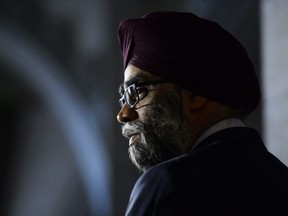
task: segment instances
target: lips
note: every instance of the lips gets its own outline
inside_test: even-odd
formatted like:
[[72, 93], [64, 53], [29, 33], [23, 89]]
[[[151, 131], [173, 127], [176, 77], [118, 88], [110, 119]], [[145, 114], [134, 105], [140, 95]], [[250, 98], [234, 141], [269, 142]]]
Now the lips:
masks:
[[129, 146], [136, 143], [135, 141], [140, 139], [140, 134], [142, 133], [143, 129], [143, 127], [142, 126], [135, 123], [126, 123], [126, 124], [122, 126], [122, 135], [129, 140]]

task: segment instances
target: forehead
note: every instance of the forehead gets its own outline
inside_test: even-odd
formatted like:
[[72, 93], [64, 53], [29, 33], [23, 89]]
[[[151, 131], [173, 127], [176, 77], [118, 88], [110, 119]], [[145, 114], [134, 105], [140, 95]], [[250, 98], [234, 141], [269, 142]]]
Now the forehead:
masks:
[[143, 70], [137, 67], [132, 65], [128, 65], [124, 73], [124, 86], [126, 87], [132, 84], [137, 82], [150, 80], [154, 79], [159, 78], [159, 77], [153, 74]]

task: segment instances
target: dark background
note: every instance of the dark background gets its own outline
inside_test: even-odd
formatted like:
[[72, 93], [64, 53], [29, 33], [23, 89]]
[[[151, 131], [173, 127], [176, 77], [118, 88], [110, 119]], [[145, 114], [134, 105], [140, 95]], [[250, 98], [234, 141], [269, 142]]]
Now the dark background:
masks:
[[[0, 151], [0, 180], [1, 216], [33, 216], [114, 215], [119, 216], [124, 214], [131, 190], [139, 174], [128, 159], [127, 148], [127, 141], [122, 138], [116, 116], [119, 109], [117, 89], [123, 78], [122, 60], [116, 34], [119, 22], [123, 19], [141, 16], [148, 12], [164, 10], [188, 11], [217, 22], [239, 39], [247, 49], [261, 80], [260, 54], [259, 0], [184, 0], [180, 1], [166, 0], [152, 1], [136, 0], [77, 0], [73, 1], [63, 0], [0, 0], [0, 7]], [[245, 123], [262, 132], [262, 104]]]

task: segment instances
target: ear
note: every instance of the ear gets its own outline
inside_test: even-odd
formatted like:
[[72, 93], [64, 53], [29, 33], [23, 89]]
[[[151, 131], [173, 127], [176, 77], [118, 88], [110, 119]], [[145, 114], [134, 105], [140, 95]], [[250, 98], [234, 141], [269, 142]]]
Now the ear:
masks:
[[191, 97], [190, 108], [191, 110], [195, 110], [196, 111], [201, 109], [207, 104], [208, 100], [207, 98], [200, 96], [193, 96], [195, 97]]
[[184, 106], [186, 106], [188, 110], [192, 111], [196, 111], [200, 110], [206, 105], [209, 100], [207, 98], [200, 96], [196, 96], [194, 95], [190, 92], [186, 90], [184, 90], [182, 94], [182, 97]]

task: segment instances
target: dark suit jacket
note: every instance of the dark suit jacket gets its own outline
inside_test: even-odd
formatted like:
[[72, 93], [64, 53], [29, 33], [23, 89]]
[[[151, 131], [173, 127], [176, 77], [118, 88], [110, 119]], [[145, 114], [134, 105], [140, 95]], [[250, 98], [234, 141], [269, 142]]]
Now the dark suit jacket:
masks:
[[127, 210], [125, 215], [142, 216], [152, 216], [217, 215], [284, 215], [288, 215], [288, 168], [282, 163], [277, 158], [267, 151], [257, 131], [250, 128], [239, 127], [226, 129], [218, 132], [205, 139], [189, 154], [181, 156], [154, 166], [145, 172], [138, 180], [132, 192]]

